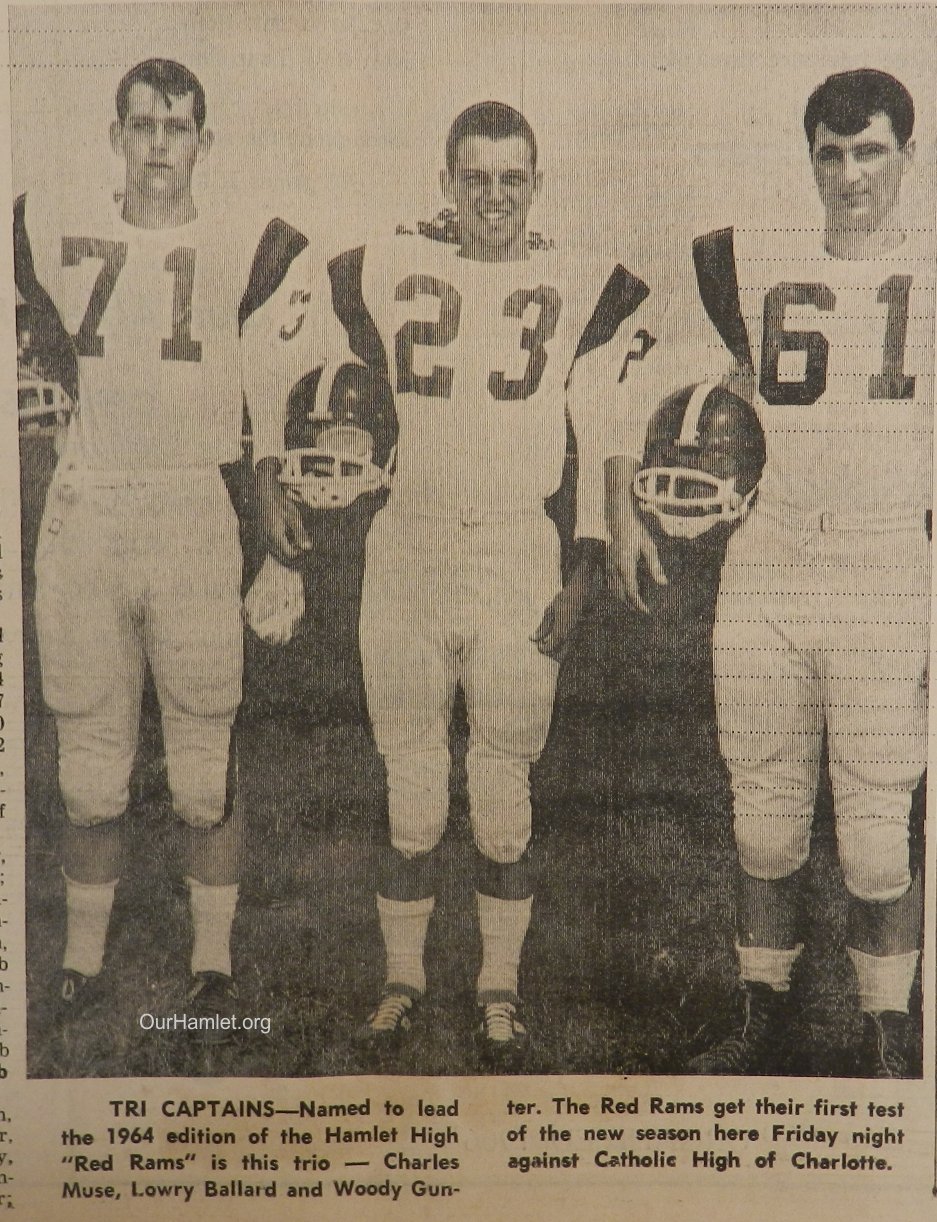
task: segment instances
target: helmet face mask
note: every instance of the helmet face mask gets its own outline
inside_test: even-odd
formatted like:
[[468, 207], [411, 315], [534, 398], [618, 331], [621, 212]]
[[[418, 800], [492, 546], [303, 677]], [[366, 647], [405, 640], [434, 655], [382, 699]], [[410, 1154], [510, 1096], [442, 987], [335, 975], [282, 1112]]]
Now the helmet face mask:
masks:
[[312, 509], [345, 509], [362, 495], [390, 488], [396, 452], [397, 424], [391, 389], [381, 373], [350, 361], [341, 365], [324, 365], [299, 382], [290, 397], [284, 462], [279, 479], [292, 499]]
[[757, 415], [751, 405], [718, 384], [706, 383], [684, 388], [667, 398], [657, 410], [649, 426], [643, 466], [634, 479], [633, 492], [640, 506], [657, 520], [664, 532], [673, 538], [695, 539], [721, 523], [735, 524], [746, 514], [756, 495], [765, 460], [765, 440]]
[[720, 522], [735, 522], [743, 517], [755, 496], [755, 488], [745, 496], [737, 490], [735, 479], [722, 480], [692, 468], [643, 468], [635, 477], [634, 493], [644, 509], [656, 517], [665, 533], [678, 538], [696, 538]]

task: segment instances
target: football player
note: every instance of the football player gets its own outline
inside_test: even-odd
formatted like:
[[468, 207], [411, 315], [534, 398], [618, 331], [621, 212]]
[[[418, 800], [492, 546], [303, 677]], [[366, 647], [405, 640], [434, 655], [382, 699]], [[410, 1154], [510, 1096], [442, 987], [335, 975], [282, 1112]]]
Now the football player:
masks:
[[[912, 165], [914, 108], [907, 88], [887, 73], [866, 69], [832, 75], [810, 95], [803, 124], [825, 221], [824, 230], [716, 231], [695, 241], [694, 256], [700, 299], [736, 364], [732, 380], [756, 406], [767, 438], [767, 464], [756, 507], [729, 542], [718, 599], [714, 639], [714, 671], [720, 744], [730, 770], [740, 868], [737, 947], [741, 978], [736, 1026], [728, 1038], [690, 1062], [696, 1073], [772, 1072], [772, 1053], [785, 1027], [792, 970], [800, 952], [800, 891], [809, 849], [824, 731], [827, 739], [839, 855], [850, 903], [847, 937], [865, 1027], [859, 1069], [865, 1076], [900, 1077], [909, 1074], [908, 1007], [919, 956], [921, 921], [920, 871], [909, 850], [910, 801], [926, 761], [926, 673], [930, 563], [926, 518], [931, 486], [935, 264], [923, 234], [907, 229], [901, 211], [902, 185]], [[639, 561], [653, 551], [654, 541], [623, 499], [614, 528], [613, 560], [623, 587], [634, 589]]]
[[[527, 851], [531, 828], [529, 769], [543, 748], [551, 718], [559, 655], [600, 571], [605, 539], [603, 462], [607, 454], [608, 406], [616, 397], [621, 355], [610, 343], [627, 319], [628, 345], [649, 289], [624, 267], [530, 250], [526, 219], [542, 187], [536, 140], [527, 119], [510, 106], [490, 101], [471, 106], [456, 118], [449, 133], [440, 185], [458, 216], [458, 244], [404, 235], [346, 252], [329, 264], [332, 305], [357, 359], [385, 373], [394, 389], [399, 426], [394, 487], [368, 534], [360, 622], [360, 640], [369, 713], [387, 770], [390, 840], [376, 904], [387, 956], [384, 992], [366, 1023], [365, 1038], [392, 1048], [408, 1028], [425, 989], [424, 946], [436, 892], [435, 850], [446, 828], [449, 806], [449, 720], [457, 684], [464, 690], [470, 730], [467, 767], [471, 820], [477, 852], [476, 894], [483, 953], [477, 989], [481, 1053], [498, 1067], [517, 1063], [526, 1042], [518, 986], [519, 961], [531, 916], [532, 888]], [[565, 589], [561, 584], [558, 538], [543, 503], [561, 484], [568, 412], [576, 434], [579, 458], [576, 561]], [[258, 463], [258, 484], [271, 549], [284, 559], [295, 553], [300, 528], [283, 503], [275, 454]], [[286, 308], [305, 309], [301, 286], [286, 294]], [[290, 344], [298, 326], [286, 321], [279, 333]]]
[[63, 851], [68, 933], [58, 1000], [62, 1015], [76, 1014], [96, 990], [120, 865], [120, 830], [137, 743], [145, 664], [149, 664], [158, 694], [173, 807], [181, 821], [194, 936], [188, 1004], [193, 1011], [228, 1011], [236, 994], [231, 972], [230, 937], [237, 896], [241, 812], [235, 798], [236, 764], [231, 728], [241, 695], [242, 639], [238, 522], [221, 469], [239, 458], [243, 414], [238, 326], [269, 292], [304, 239], [279, 220], [245, 238], [224, 219], [195, 205], [192, 176], [212, 146], [203, 87], [190, 70], [172, 60], [152, 59], [133, 66], [118, 85], [110, 143], [125, 167], [123, 192], [28, 193], [15, 201], [15, 280], [22, 297], [45, 316], [60, 379], [78, 405], [46, 501], [36, 558], [36, 614], [44, 694], [57, 719], [60, 786], [67, 814]]

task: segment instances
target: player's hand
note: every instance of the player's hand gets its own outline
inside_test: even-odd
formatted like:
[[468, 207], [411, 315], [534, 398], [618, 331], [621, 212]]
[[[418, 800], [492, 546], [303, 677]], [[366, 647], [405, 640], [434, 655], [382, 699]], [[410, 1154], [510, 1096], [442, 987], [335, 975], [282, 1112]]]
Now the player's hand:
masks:
[[626, 458], [609, 459], [606, 467], [607, 483], [607, 513], [610, 535], [607, 558], [608, 585], [615, 596], [647, 614], [648, 608], [641, 594], [641, 579], [645, 570], [658, 585], [667, 585], [667, 578], [660, 560], [657, 545], [634, 500], [632, 493], [632, 483], [639, 464]]
[[291, 640], [305, 612], [304, 584], [299, 570], [281, 564], [268, 553], [244, 600], [244, 610], [247, 624], [260, 639], [270, 645], [283, 646]]
[[629, 602], [638, 610], [647, 614], [649, 609], [641, 595], [641, 577], [645, 569], [658, 585], [667, 585], [667, 578], [659, 557], [657, 546], [648, 528], [635, 513], [627, 528], [610, 542], [608, 554], [608, 580], [611, 591], [619, 599]]
[[255, 472], [255, 484], [262, 537], [269, 553], [282, 564], [289, 565], [311, 547], [312, 543], [305, 528], [299, 507], [289, 498], [278, 479], [280, 464], [276, 458], [264, 458], [257, 465]]
[[530, 638], [541, 653], [561, 662], [566, 654], [571, 636], [601, 581], [601, 568], [591, 557], [581, 560], [564, 586], [547, 607], [537, 629]]

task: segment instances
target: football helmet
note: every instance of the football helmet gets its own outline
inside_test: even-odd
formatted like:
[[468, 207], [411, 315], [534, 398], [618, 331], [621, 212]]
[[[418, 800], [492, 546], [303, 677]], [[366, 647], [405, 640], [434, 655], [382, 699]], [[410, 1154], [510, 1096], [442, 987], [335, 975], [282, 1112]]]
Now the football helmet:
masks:
[[643, 464], [633, 483], [634, 494], [644, 510], [654, 516], [668, 536], [687, 539], [698, 537], [719, 523], [735, 523], [745, 515], [755, 496], [766, 459], [765, 437], [756, 412], [750, 404], [718, 383], [703, 383], [683, 388], [667, 398], [657, 409], [648, 427]]
[[74, 408], [73, 401], [59, 383], [43, 342], [42, 318], [25, 303], [19, 303], [16, 308], [18, 405], [19, 426], [21, 433], [64, 425]]
[[395, 459], [398, 426], [392, 391], [384, 372], [353, 362], [322, 365], [297, 383], [290, 395], [285, 433], [285, 459], [279, 478], [293, 500], [315, 509], [345, 509], [361, 495], [390, 487]]

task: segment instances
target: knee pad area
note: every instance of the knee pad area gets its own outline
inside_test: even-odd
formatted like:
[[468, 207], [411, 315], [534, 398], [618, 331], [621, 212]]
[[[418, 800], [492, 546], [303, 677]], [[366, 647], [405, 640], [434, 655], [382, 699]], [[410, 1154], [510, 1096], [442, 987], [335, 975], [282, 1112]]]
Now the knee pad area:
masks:
[[219, 825], [230, 815], [237, 786], [237, 750], [230, 719], [168, 717], [164, 712], [163, 721], [170, 789], [176, 816], [193, 829], [209, 829]]
[[390, 835], [391, 846], [407, 859], [429, 853], [438, 845], [444, 833], [448, 816], [449, 798], [449, 751], [433, 751], [386, 757]]
[[99, 762], [95, 768], [84, 767], [80, 762], [71, 763], [63, 759], [60, 764], [60, 789], [70, 823], [77, 827], [91, 827], [116, 820], [125, 813], [129, 800], [129, 777], [124, 769], [109, 768]]
[[735, 834], [741, 866], [745, 873], [763, 881], [772, 881], [790, 876], [805, 864], [809, 856], [810, 834], [810, 820], [797, 817], [779, 817], [737, 814], [734, 822]]
[[233, 795], [229, 795], [223, 774], [219, 783], [211, 778], [196, 775], [181, 782], [175, 781], [171, 786], [174, 812], [177, 818], [189, 827], [196, 830], [209, 830], [222, 824], [230, 815]]
[[529, 764], [524, 760], [512, 757], [502, 757], [473, 746], [468, 753], [467, 766], [471, 821], [477, 848], [483, 857], [502, 865], [512, 864], [520, 860], [528, 845], [531, 833], [531, 817], [529, 775]]
[[838, 829], [839, 851], [846, 885], [850, 893], [859, 900], [875, 903], [886, 903], [899, 899], [910, 888], [911, 880], [907, 833], [906, 828], [893, 826], [889, 834], [886, 825], [877, 828], [874, 836], [859, 833], [859, 829]]
[[526, 826], [510, 826], [501, 821], [489, 819], [483, 822], [473, 821], [477, 848], [484, 859], [498, 866], [510, 866], [519, 863], [528, 846], [530, 835], [529, 821]]
[[429, 819], [421, 818], [417, 812], [412, 811], [392, 813], [390, 817], [390, 842], [393, 849], [405, 860], [411, 861], [427, 856], [439, 843], [445, 830], [446, 820], [445, 816]]

